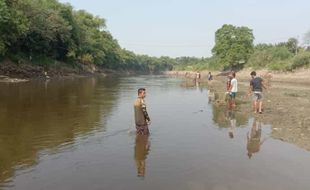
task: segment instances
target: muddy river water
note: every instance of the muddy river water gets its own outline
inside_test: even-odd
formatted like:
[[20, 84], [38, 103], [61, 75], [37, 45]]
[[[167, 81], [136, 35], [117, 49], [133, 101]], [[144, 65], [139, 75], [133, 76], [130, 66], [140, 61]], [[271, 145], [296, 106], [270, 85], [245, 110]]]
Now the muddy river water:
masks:
[[[129, 190], [133, 189], [162, 190], [176, 189], [181, 190], [261, 190], [265, 189], [282, 190], [310, 190], [310, 152], [295, 145], [272, 137], [272, 124], [259, 117], [245, 115], [238, 111], [227, 110], [223, 107], [217, 107], [208, 102], [208, 91], [206, 87], [184, 84], [183, 79], [158, 76], [137, 76], [139, 77], [105, 78], [96, 77], [67, 79], [58, 79], [47, 81], [34, 81], [16, 84], [0, 83], [0, 189], [9, 190], [17, 189], [42, 190], [83, 190], [87, 189], [94, 190]], [[136, 136], [133, 117], [133, 104], [139, 87], [145, 87], [147, 91], [146, 104], [152, 122], [150, 126], [151, 136]]]

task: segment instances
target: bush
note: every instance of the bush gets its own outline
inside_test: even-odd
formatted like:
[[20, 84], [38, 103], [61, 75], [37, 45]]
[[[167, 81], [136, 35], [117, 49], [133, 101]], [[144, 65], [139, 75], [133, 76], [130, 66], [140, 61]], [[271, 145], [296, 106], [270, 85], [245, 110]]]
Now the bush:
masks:
[[27, 61], [28, 57], [25, 53], [19, 52], [17, 53], [10, 53], [7, 55], [10, 60], [12, 60], [12, 62], [17, 64], [22, 63], [28, 62]]
[[6, 50], [4, 42], [0, 39], [0, 56], [1, 56], [5, 54], [5, 48]]
[[83, 54], [83, 55], [79, 57], [79, 61], [82, 63], [87, 65], [88, 64], [92, 64], [94, 61], [94, 59], [92, 55], [87, 53], [88, 54]]
[[285, 60], [290, 58], [294, 56], [294, 54], [293, 54], [285, 47], [274, 47], [276, 48], [272, 48], [271, 51], [273, 59]]
[[256, 49], [249, 59], [247, 66], [249, 66], [256, 69], [258, 68], [262, 68], [267, 67], [272, 70], [290, 70], [292, 69], [291, 65], [292, 67], [291, 61], [294, 55], [285, 47], [283, 46], [278, 46], [270, 47], [266, 46], [266, 48], [262, 49]]
[[287, 59], [289, 60], [281, 60], [275, 61], [268, 65], [268, 69], [278, 71], [291, 71], [292, 69], [291, 59]]
[[267, 50], [256, 50], [250, 57], [247, 65], [255, 69], [264, 67], [269, 64], [270, 64], [273, 58], [273, 56], [271, 52]]
[[222, 70], [224, 69], [222, 65], [221, 66], [217, 57], [211, 57], [208, 61], [208, 66], [207, 66], [209, 70]]
[[300, 67], [309, 66], [310, 64], [310, 52], [304, 52], [300, 54], [298, 54], [298, 55], [294, 57], [292, 65], [292, 68], [295, 69]]

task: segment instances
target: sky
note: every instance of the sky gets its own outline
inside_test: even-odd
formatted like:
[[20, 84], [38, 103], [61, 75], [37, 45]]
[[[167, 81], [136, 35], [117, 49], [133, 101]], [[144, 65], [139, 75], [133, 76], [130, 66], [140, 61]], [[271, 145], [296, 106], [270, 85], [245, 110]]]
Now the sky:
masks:
[[71, 4], [76, 11], [82, 9], [106, 20], [107, 29], [119, 43], [121, 47], [139, 54], [146, 54], [152, 56], [163, 56], [178, 57], [183, 56], [204, 57], [208, 57], [212, 55], [211, 51], [214, 45], [214, 40], [215, 32], [225, 24], [231, 24], [237, 26], [246, 26], [253, 30], [255, 39], [254, 44], [263, 43], [274, 43], [286, 41], [291, 37], [297, 38], [302, 45], [303, 37], [310, 29], [310, 0], [59, 0], [59, 2]]

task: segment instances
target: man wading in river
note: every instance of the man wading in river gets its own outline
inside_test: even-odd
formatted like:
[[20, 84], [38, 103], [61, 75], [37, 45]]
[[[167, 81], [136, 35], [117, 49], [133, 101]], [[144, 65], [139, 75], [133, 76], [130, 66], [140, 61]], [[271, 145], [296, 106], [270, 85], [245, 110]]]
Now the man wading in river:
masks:
[[256, 72], [254, 71], [253, 70], [250, 74], [252, 79], [250, 82], [250, 87], [248, 95], [251, 95], [249, 94], [253, 93], [253, 105], [254, 113], [260, 112], [258, 113], [262, 114], [263, 94], [262, 95], [263, 89], [267, 89], [266, 86], [265, 86], [262, 78], [256, 76]]
[[148, 124], [149, 126], [150, 120], [150, 119], [147, 112], [145, 103], [144, 99], [146, 95], [146, 91], [145, 88], [139, 88], [138, 91], [138, 97], [135, 102], [134, 105], [134, 110], [136, 129], [137, 130], [136, 132], [137, 134], [148, 135], [149, 133]]

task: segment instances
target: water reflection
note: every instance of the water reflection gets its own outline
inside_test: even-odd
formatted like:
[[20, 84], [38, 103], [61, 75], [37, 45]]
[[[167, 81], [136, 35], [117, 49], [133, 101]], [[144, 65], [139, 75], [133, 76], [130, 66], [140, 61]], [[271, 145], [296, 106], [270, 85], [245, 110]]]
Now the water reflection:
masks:
[[247, 134], [247, 154], [250, 160], [253, 155], [254, 154], [259, 152], [261, 146], [266, 139], [264, 138], [265, 139], [261, 141], [262, 133], [262, 128], [260, 120], [256, 118], [254, 118], [253, 121], [252, 127], [251, 127], [249, 132]]
[[145, 162], [150, 149], [149, 135], [145, 135], [137, 134], [136, 137], [134, 153], [135, 163], [136, 161], [137, 175], [139, 177], [144, 178], [145, 174], [146, 167], [146, 163]]
[[[117, 80], [89, 78], [81, 78], [79, 79], [69, 79], [42, 81], [34, 81], [24, 84], [0, 84], [0, 147], [0, 184], [4, 182], [9, 178], [13, 176], [16, 168], [23, 168], [31, 166], [38, 163], [38, 154], [43, 150], [49, 149], [55, 152], [64, 145], [69, 146], [74, 143], [76, 136], [82, 136], [88, 134], [100, 127], [103, 131], [105, 127], [105, 118], [109, 115], [117, 98], [117, 92], [119, 89]], [[113, 91], [108, 90], [110, 85], [113, 85]]]
[[193, 78], [195, 79], [186, 79], [182, 81], [180, 85], [182, 88], [189, 89], [195, 89], [195, 88], [201, 92], [202, 93], [205, 91], [203, 90], [207, 88], [207, 83], [202, 81], [199, 79]]
[[230, 138], [234, 138], [234, 134], [236, 126], [236, 122], [235, 111], [233, 110], [228, 110], [228, 118], [230, 122], [229, 135]]
[[217, 124], [219, 128], [227, 128], [231, 131], [235, 129], [237, 127], [244, 127], [248, 122], [248, 120], [249, 116], [243, 113], [242, 114], [242, 110], [235, 110], [229, 109], [224, 106], [213, 105], [213, 121]]
[[[206, 93], [201, 93], [194, 87], [187, 89], [179, 87], [180, 81], [156, 77], [147, 76], [145, 77], [131, 77], [120, 79], [120, 86], [117, 79], [82, 79], [78, 81], [57, 81], [57, 86], [52, 79], [46, 84], [34, 83], [25, 88], [12, 85], [2, 88], [0, 95], [0, 152], [1, 180], [12, 179], [10, 183], [0, 183], [0, 190], [2, 184], [7, 185], [4, 189], [146, 189], [234, 189], [238, 190], [249, 189], [309, 189], [308, 178], [310, 169], [309, 163], [309, 153], [283, 142], [270, 139], [260, 147], [259, 154], [253, 153], [256, 162], [247, 158], [247, 131], [250, 144], [252, 128], [255, 122], [255, 132], [261, 127], [260, 144], [265, 135], [271, 133], [270, 125], [266, 125], [266, 114], [257, 116], [260, 120], [253, 120], [253, 115], [240, 107], [235, 110], [230, 110], [223, 106], [208, 104]], [[133, 140], [127, 133], [128, 123], [133, 127], [132, 101], [135, 97], [137, 87], [146, 86], [152, 94], [149, 98], [150, 114], [153, 119], [152, 137], [157, 140], [152, 140], [147, 136], [136, 136]], [[153, 151], [156, 147], [156, 154], [149, 157], [151, 140]], [[18, 170], [23, 165], [32, 166], [24, 170]], [[147, 180], [140, 180], [147, 176], [152, 177]], [[16, 106], [14, 110], [11, 105]]]
[[194, 80], [185, 80], [179, 85], [183, 88], [191, 88], [196, 87], [200, 84], [196, 83], [196, 81]]

